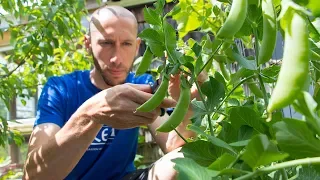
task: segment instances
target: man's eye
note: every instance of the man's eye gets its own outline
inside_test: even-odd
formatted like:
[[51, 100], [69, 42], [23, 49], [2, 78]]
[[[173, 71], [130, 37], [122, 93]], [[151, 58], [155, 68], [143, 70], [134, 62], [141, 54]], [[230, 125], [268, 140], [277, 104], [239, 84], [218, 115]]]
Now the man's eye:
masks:
[[114, 43], [110, 41], [105, 41], [100, 44], [107, 45], [112, 45]]
[[132, 44], [133, 43], [126, 42], [122, 44], [126, 45], [124, 46], [131, 46]]

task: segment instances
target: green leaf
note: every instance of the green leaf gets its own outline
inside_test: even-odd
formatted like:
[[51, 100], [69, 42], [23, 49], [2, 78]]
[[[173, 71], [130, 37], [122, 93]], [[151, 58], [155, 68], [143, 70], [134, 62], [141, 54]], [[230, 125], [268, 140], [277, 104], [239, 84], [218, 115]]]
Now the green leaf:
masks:
[[247, 60], [246, 58], [239, 54], [235, 52], [232, 52], [232, 55], [235, 61], [237, 61], [240, 65], [241, 66], [247, 69], [251, 70], [255, 70], [257, 69], [256, 66], [256, 62], [252, 60]]
[[195, 74], [199, 74], [202, 69], [202, 68], [204, 65], [204, 63], [202, 59], [202, 56], [200, 56], [196, 59], [195, 66]]
[[217, 137], [223, 140], [228, 143], [236, 141], [238, 137], [238, 133], [236, 129], [234, 128], [233, 127], [229, 122], [223, 121], [219, 124], [221, 124], [222, 128], [218, 136]]
[[312, 117], [315, 116], [315, 113], [314, 113], [317, 106], [317, 104], [313, 98], [309, 93], [304, 91], [297, 97], [297, 99], [294, 104], [295, 110], [299, 112], [308, 117]]
[[318, 17], [320, 16], [320, 1], [316, 0], [294, 0], [294, 2], [298, 3], [298, 4], [306, 7], [311, 10], [311, 11], [313, 15], [313, 16]]
[[302, 180], [315, 180], [319, 178], [320, 176], [320, 174], [314, 166], [310, 165], [306, 166], [302, 166], [301, 169], [300, 167], [297, 173], [299, 178], [297, 179]]
[[[200, 28], [201, 22], [198, 18], [199, 16], [197, 13], [192, 10], [192, 8], [188, 8], [186, 7], [190, 7], [190, 2], [184, 1], [179, 1], [179, 2], [176, 6], [181, 8], [181, 11], [173, 16], [173, 19], [177, 21], [178, 25], [177, 29], [179, 30], [179, 37], [182, 38], [189, 32], [198, 28], [199, 26]], [[194, 5], [193, 7], [195, 7]]]
[[233, 175], [238, 176], [242, 174], [244, 174], [244, 172], [238, 169], [231, 168], [229, 169], [224, 169], [220, 171], [219, 176], [226, 175]]
[[26, 101], [23, 99], [21, 99], [21, 103], [23, 104], [24, 107], [26, 105]]
[[289, 119], [285, 118], [287, 119], [283, 119], [283, 121], [275, 123], [273, 126], [274, 130], [276, 134], [276, 139], [280, 148], [284, 151], [290, 154], [290, 157], [294, 158], [298, 158], [313, 157], [319, 156], [320, 152], [320, 143], [319, 139], [316, 138], [314, 133], [310, 130], [305, 121], [293, 119]]
[[[311, 39], [309, 39], [311, 43], [310, 46], [312, 47], [309, 49], [314, 50], [314, 49], [315, 44], [314, 41], [319, 42], [320, 40], [320, 18], [315, 18], [312, 22], [311, 20], [309, 21], [308, 19], [308, 25], [309, 35]], [[320, 48], [319, 50], [318, 48], [318, 54], [319, 52]]]
[[190, 180], [199, 179], [203, 180], [210, 179], [213, 177], [217, 176], [219, 172], [211, 170], [208, 169], [199, 165], [194, 161], [192, 159], [186, 158], [177, 158], [172, 160], [175, 164], [174, 169], [176, 169], [178, 173], [178, 180]]
[[267, 165], [273, 162], [282, 160], [289, 156], [287, 155], [289, 154], [281, 153], [279, 152], [276, 146], [276, 145], [269, 141], [267, 136], [263, 134], [260, 134], [251, 139], [244, 153], [241, 158], [243, 160], [249, 165], [253, 168], [255, 168], [261, 165]]
[[245, 125], [242, 125], [239, 129], [237, 134], [237, 138], [236, 140], [238, 141], [230, 143], [229, 144], [230, 146], [237, 147], [241, 147], [246, 146], [249, 142], [252, 136], [253, 132], [253, 128], [249, 126]]
[[65, 34], [66, 31], [64, 30], [67, 29], [62, 19], [60, 18], [62, 17], [57, 17], [56, 20], [57, 25], [59, 33], [61, 34], [59, 35]]
[[154, 5], [156, 7], [156, 11], [157, 11], [160, 16], [161, 14], [161, 18], [162, 16], [163, 11], [166, 1], [164, 0], [157, 0], [156, 4], [155, 2]]
[[254, 74], [254, 72], [255, 71], [244, 68], [240, 68], [236, 73], [232, 74], [231, 73], [231, 77], [230, 84], [238, 83], [242, 78], [245, 78], [250, 76]]
[[204, 132], [198, 127], [193, 125], [189, 125], [188, 128], [193, 131], [200, 135], [202, 135], [206, 137], [211, 143], [219, 147], [225, 148], [226, 149], [235, 154], [236, 154], [236, 151], [228, 144], [222, 140], [216, 137], [212, 136], [209, 135]]
[[276, 82], [278, 75], [280, 71], [280, 66], [278, 65], [271, 65], [273, 66], [268, 66], [270, 67], [264, 68], [261, 72], [262, 78], [264, 82], [268, 83], [272, 83]]
[[211, 76], [209, 76], [209, 81], [204, 82], [201, 87], [202, 92], [207, 96], [207, 98], [206, 103], [210, 111], [214, 111], [216, 106], [220, 103], [225, 96], [225, 90], [224, 85], [217, 80]]
[[240, 147], [247, 146], [250, 141], [250, 139], [246, 140], [244, 140], [231, 143], [228, 145], [235, 147]]
[[176, 32], [174, 28], [173, 29], [172, 25], [167, 22], [165, 22], [164, 21], [163, 26], [165, 41], [165, 45], [167, 49], [171, 51], [175, 49], [176, 45]]
[[200, 46], [197, 42], [193, 44], [195, 45], [192, 46], [193, 53], [194, 52], [197, 58], [198, 57], [201, 55], [202, 47], [203, 46]]
[[238, 137], [238, 141], [248, 140], [251, 139], [251, 138], [253, 134], [253, 128], [249, 126], [245, 125], [242, 125], [239, 130]]
[[3, 32], [1, 28], [0, 30], [0, 36], [2, 40], [3, 38]]
[[318, 0], [309, 0], [309, 4], [307, 6], [312, 12], [312, 14], [316, 17], [320, 17], [320, 1]]
[[191, 106], [193, 111], [193, 115], [191, 119], [194, 125], [196, 126], [200, 126], [201, 124], [203, 115], [207, 114], [206, 108], [205, 107], [202, 101], [198, 101], [195, 99], [191, 101]]
[[226, 90], [226, 82], [223, 76], [217, 71], [214, 73], [214, 78], [222, 84], [223, 84], [225, 88]]
[[231, 122], [235, 129], [239, 129], [242, 125], [247, 125], [251, 127], [255, 130], [260, 133], [264, 133], [266, 131], [260, 119], [255, 111], [249, 108], [245, 107], [235, 107], [230, 110], [230, 116], [229, 118]]
[[316, 115], [315, 111], [317, 106], [317, 104], [313, 98], [309, 93], [304, 91], [298, 95], [296, 100], [294, 101], [293, 105], [296, 111], [299, 112], [305, 116], [306, 116], [306, 121], [319, 135], [320, 133], [320, 118]]
[[236, 160], [236, 157], [228, 153], [225, 153], [221, 156], [215, 161], [211, 164], [209, 165], [208, 169], [219, 171], [220, 171], [226, 168], [233, 162]]
[[161, 23], [161, 18], [154, 9], [149, 8], [145, 8], [143, 9], [144, 17], [145, 21], [150, 24], [157, 25], [159, 25], [160, 27]]
[[218, 147], [214, 146], [211, 142], [200, 140], [199, 140], [197, 141], [188, 143], [183, 146], [180, 151], [181, 152], [183, 153], [184, 157], [192, 159], [200, 165], [203, 166], [207, 166], [209, 165], [218, 158], [216, 151], [213, 150]]
[[164, 41], [161, 37], [161, 36], [158, 31], [155, 30], [150, 28], [148, 28], [144, 30], [139, 34], [139, 37], [145, 41], [146, 41], [146, 43], [150, 48], [153, 54], [159, 57], [162, 57], [164, 54], [164, 49], [165, 51], [164, 45]]
[[59, 48], [59, 42], [57, 38], [54, 38], [52, 39], [54, 44], [54, 48]]

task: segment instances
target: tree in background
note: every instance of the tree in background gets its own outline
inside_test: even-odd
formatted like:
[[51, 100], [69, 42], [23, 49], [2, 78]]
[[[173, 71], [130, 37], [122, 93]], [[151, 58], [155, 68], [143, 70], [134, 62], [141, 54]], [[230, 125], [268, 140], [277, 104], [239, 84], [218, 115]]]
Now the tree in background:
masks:
[[[44, 84], [49, 76], [67, 73], [79, 69], [86, 69], [90, 67], [90, 60], [82, 47], [82, 39], [85, 29], [81, 23], [81, 19], [85, 17], [88, 13], [86, 9], [84, 0], [46, 0], [38, 1], [18, 0], [0, 0], [0, 8], [4, 9], [0, 16], [1, 23], [7, 23], [9, 26], [0, 29], [0, 35], [2, 39], [4, 32], [10, 32], [10, 44], [13, 48], [5, 58], [5, 62], [0, 64], [0, 98], [6, 105], [9, 110], [9, 103], [17, 97], [21, 97], [22, 104], [26, 103], [25, 99], [33, 96], [39, 85]], [[0, 127], [0, 145], [4, 146], [7, 141], [15, 140], [18, 145], [22, 143], [22, 136], [16, 136], [18, 132], [9, 131], [6, 117], [0, 116], [1, 120]]]

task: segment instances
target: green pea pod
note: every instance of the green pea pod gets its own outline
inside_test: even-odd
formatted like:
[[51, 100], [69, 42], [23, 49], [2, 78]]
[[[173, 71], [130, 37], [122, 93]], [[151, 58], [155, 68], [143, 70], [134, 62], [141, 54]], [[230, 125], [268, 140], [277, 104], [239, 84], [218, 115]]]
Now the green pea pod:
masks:
[[257, 96], [255, 97], [263, 98], [263, 94], [261, 90], [259, 88], [255, 83], [252, 78], [248, 80], [246, 84], [247, 84], [251, 92], [255, 95]]
[[308, 32], [306, 20], [301, 15], [294, 11], [293, 10], [291, 22], [288, 19], [288, 17], [284, 17], [286, 18], [284, 30], [285, 35], [284, 50], [282, 64], [276, 84], [271, 96], [269, 105], [268, 105], [267, 110], [270, 114], [274, 110], [283, 108], [287, 106], [293, 102], [301, 91], [303, 87], [305, 82], [308, 78], [309, 66], [309, 49]]
[[246, 18], [247, 12], [247, 8], [248, 4], [247, 0], [233, 0], [229, 14], [225, 22], [221, 28], [219, 30], [216, 37], [221, 39], [226, 38], [232, 38], [241, 28]]
[[148, 45], [145, 51], [141, 61], [136, 71], [136, 75], [140, 75], [146, 72], [150, 66], [150, 63], [151, 65], [153, 55]]
[[145, 112], [149, 112], [154, 110], [155, 109], [160, 105], [162, 101], [165, 97], [168, 89], [169, 83], [169, 79], [167, 77], [163, 76], [162, 81], [159, 87], [151, 98], [143, 104], [137, 108], [137, 111]]
[[191, 95], [190, 90], [190, 88], [180, 85], [180, 96], [178, 100], [177, 104], [174, 110], [167, 121], [165, 122], [159, 127], [156, 130], [160, 132], [169, 132], [176, 128], [183, 120], [188, 110], [190, 102]]
[[230, 80], [230, 76], [229, 73], [226, 68], [224, 63], [222, 62], [218, 62], [221, 72], [225, 79], [228, 81]]
[[261, 64], [268, 62], [271, 58], [276, 45], [277, 32], [277, 28], [276, 15], [272, 0], [262, 0], [263, 23], [263, 33], [262, 42], [258, 58], [258, 63]]

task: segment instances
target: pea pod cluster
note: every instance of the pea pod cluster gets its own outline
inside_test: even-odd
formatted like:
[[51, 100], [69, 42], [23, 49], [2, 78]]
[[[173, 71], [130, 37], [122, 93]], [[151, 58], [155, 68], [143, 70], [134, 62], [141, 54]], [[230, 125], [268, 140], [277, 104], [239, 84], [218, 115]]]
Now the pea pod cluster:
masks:
[[271, 96], [270, 102], [267, 108], [267, 112], [271, 112], [277, 109], [280, 109], [287, 106], [293, 102], [296, 98], [298, 94], [302, 89], [305, 82], [308, 78], [309, 64], [309, 50], [308, 33], [307, 24], [305, 18], [301, 15], [295, 11], [293, 11], [291, 20], [284, 29], [285, 34], [284, 51], [283, 57], [282, 64], [276, 84]]
[[156, 131], [163, 132], [169, 132], [175, 129], [184, 119], [189, 107], [191, 97], [190, 88], [186, 87], [184, 87], [181, 83], [180, 88], [180, 95], [176, 106], [174, 110], [166, 122], [164, 122], [161, 126], [156, 129]]

